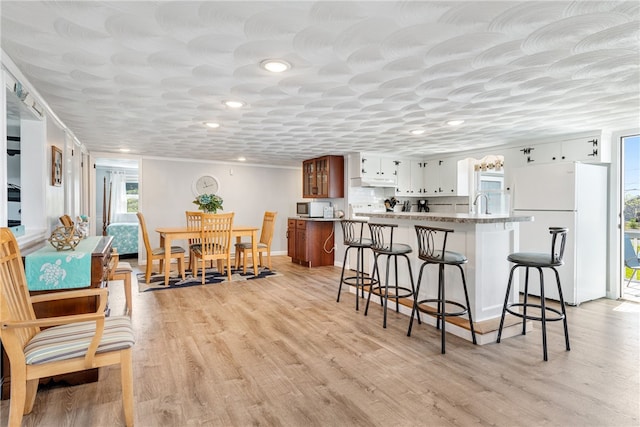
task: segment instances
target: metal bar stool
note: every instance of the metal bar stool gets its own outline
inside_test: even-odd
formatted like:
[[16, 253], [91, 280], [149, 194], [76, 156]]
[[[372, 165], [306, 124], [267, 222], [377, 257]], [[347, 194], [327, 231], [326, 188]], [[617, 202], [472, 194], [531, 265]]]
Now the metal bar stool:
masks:
[[[372, 294], [380, 296], [381, 304], [383, 307], [383, 327], [386, 328], [387, 320], [387, 311], [388, 301], [390, 298], [396, 300], [396, 312], [399, 312], [399, 302], [400, 298], [414, 297], [415, 291], [411, 267], [411, 263], [407, 255], [413, 251], [410, 245], [393, 243], [393, 230], [398, 226], [395, 224], [381, 224], [369, 223], [372, 242], [371, 248], [374, 254], [374, 267], [372, 276], [377, 280], [377, 284], [371, 287], [367, 298], [367, 302], [364, 315], [367, 315], [370, 299]], [[403, 286], [399, 286], [398, 281], [398, 257], [406, 258], [411, 287]], [[381, 256], [386, 257], [386, 275], [384, 285], [381, 282], [378, 261]], [[390, 262], [393, 257], [394, 261], [395, 285], [392, 287], [393, 293], [389, 295], [389, 284]]]
[[[364, 249], [371, 249], [372, 244], [372, 240], [367, 238], [363, 238], [363, 229], [366, 221], [344, 219], [340, 221], [343, 233], [343, 242], [346, 247], [344, 257], [337, 299], [339, 303], [343, 283], [347, 285], [356, 287], [356, 310], [359, 311], [359, 299], [358, 292], [360, 289], [361, 297], [364, 297], [364, 286], [370, 287], [373, 285], [378, 284], [378, 280], [374, 279], [372, 275], [367, 278], [364, 274]], [[355, 276], [344, 277], [348, 253], [350, 249], [356, 249], [356, 267]]]
[[[508, 256], [508, 261], [516, 264], [511, 268], [497, 339], [499, 344], [505, 318], [506, 312], [523, 319], [522, 326], [522, 335], [526, 335], [526, 320], [541, 321], [543, 348], [543, 357], [544, 361], [548, 360], [547, 354], [546, 321], [563, 321], [566, 348], [568, 352], [570, 348], [565, 306], [559, 274], [555, 268], [564, 264], [563, 257], [568, 228], [563, 227], [550, 227], [549, 230], [552, 237], [550, 253], [513, 253]], [[554, 271], [560, 300], [560, 310], [546, 306], [544, 292], [544, 281], [542, 268], [549, 268]], [[525, 267], [525, 285], [522, 303], [509, 303], [512, 282], [514, 271], [519, 267]], [[528, 290], [529, 268], [535, 268], [539, 271], [540, 281], [540, 304], [528, 303]], [[533, 309], [540, 313], [539, 315], [527, 313], [527, 309]], [[522, 312], [513, 310], [518, 307], [522, 308]], [[553, 313], [551, 318], [547, 316], [547, 312]]]
[[[441, 330], [441, 353], [445, 355], [445, 326], [447, 317], [468, 315], [473, 344], [477, 344], [464, 271], [460, 265], [467, 263], [467, 258], [462, 254], [446, 250], [447, 238], [449, 233], [453, 233], [455, 230], [415, 225], [418, 243], [418, 258], [423, 261], [419, 275], [411, 318], [407, 334], [409, 337], [411, 333], [414, 313], [419, 315], [420, 311], [436, 316], [436, 327]], [[446, 299], [446, 290], [444, 270], [446, 265], [456, 266], [460, 270], [466, 305], [456, 301]], [[438, 264], [438, 297], [419, 300], [419, 292], [425, 267], [431, 264]], [[458, 311], [447, 311], [448, 306], [458, 307]], [[437, 303], [437, 308], [428, 305], [431, 303]]]

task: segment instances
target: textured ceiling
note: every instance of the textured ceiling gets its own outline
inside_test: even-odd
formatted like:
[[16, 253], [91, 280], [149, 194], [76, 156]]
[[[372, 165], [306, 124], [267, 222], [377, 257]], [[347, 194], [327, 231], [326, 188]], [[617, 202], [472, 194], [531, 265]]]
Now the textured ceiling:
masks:
[[[413, 155], [459, 151], [598, 129], [626, 129], [640, 126], [640, 2], [592, 1], [491, 2], [417, 1], [382, 2], [208, 1], [199, 2], [1, 1], [1, 46], [61, 119], [90, 151], [115, 151], [125, 147], [140, 155], [232, 161], [243, 155], [251, 163], [299, 165], [300, 160], [318, 155], [368, 151]], [[258, 66], [264, 58], [282, 58], [293, 65], [287, 73], [272, 75]], [[226, 108], [222, 101], [235, 98], [247, 103], [240, 111]], [[218, 130], [205, 128], [204, 121], [220, 122]], [[450, 119], [466, 120], [456, 128], [445, 124]], [[422, 136], [409, 135], [410, 129], [424, 128]]]

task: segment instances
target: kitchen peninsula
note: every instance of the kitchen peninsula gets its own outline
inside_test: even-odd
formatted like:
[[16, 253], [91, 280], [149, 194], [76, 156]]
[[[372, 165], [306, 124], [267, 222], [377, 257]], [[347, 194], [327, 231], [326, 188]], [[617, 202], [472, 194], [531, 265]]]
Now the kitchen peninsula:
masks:
[[[369, 217], [370, 222], [390, 224], [397, 224], [398, 228], [394, 232], [394, 242], [409, 244], [414, 250], [410, 257], [416, 283], [422, 261], [418, 258], [416, 237], [414, 225], [422, 225], [453, 229], [454, 233], [450, 234], [447, 243], [447, 250], [463, 253], [469, 260], [464, 266], [474, 324], [479, 345], [494, 342], [504, 300], [509, 273], [511, 265], [507, 260], [508, 254], [518, 251], [519, 241], [518, 222], [534, 221], [532, 216], [460, 214], [409, 212], [386, 212], [382, 213], [364, 213], [354, 215]], [[437, 297], [437, 268], [431, 266], [425, 268], [419, 299]], [[462, 287], [455, 284], [461, 280], [456, 269], [446, 268], [447, 298], [464, 301]], [[453, 327], [446, 326], [448, 331], [464, 338], [471, 340], [470, 332], [463, 325], [458, 326], [454, 323]], [[516, 327], [503, 330], [503, 337], [511, 336], [519, 332]], [[401, 269], [398, 283], [408, 283], [407, 272]], [[410, 315], [411, 309], [410, 304], [401, 308], [401, 312]], [[423, 320], [434, 325], [436, 320], [423, 315]], [[518, 292], [513, 292], [512, 297], [515, 301], [518, 297]], [[380, 265], [381, 275], [384, 275], [384, 265]]]

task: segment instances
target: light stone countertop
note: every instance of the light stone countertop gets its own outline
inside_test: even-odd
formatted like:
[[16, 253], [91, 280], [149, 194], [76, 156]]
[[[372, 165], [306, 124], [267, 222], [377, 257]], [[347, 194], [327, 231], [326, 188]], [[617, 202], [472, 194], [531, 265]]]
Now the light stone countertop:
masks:
[[356, 219], [359, 216], [371, 218], [379, 218], [405, 220], [422, 221], [448, 222], [457, 223], [496, 223], [519, 222], [529, 222], [534, 220], [533, 216], [506, 214], [488, 214], [448, 213], [414, 212], [393, 212], [371, 213], [364, 212], [355, 214]]

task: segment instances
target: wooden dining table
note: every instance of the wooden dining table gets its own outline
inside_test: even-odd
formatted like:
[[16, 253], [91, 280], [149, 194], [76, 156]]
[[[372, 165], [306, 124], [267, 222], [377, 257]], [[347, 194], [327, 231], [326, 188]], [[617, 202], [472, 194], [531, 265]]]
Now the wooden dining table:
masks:
[[[169, 282], [170, 273], [171, 247], [174, 240], [182, 240], [195, 239], [200, 237], [200, 231], [191, 229], [185, 226], [180, 227], [159, 227], [154, 230], [160, 234], [160, 246], [165, 248], [164, 270], [165, 284], [166, 286]], [[253, 270], [255, 275], [258, 275], [257, 250], [258, 238], [257, 236], [259, 227], [235, 225], [232, 228], [232, 237], [236, 237], [236, 243], [240, 243], [243, 236], [251, 236], [252, 250]], [[246, 272], [246, 263], [243, 272]]]

